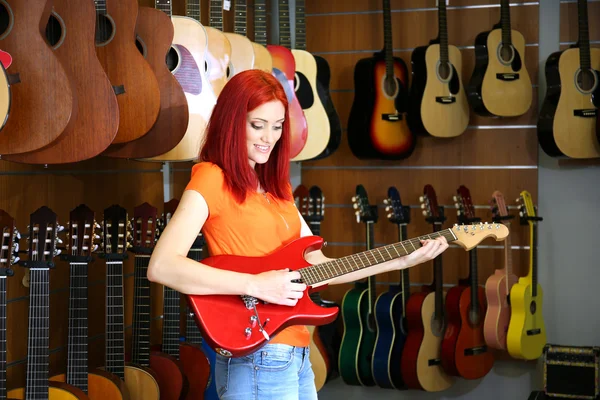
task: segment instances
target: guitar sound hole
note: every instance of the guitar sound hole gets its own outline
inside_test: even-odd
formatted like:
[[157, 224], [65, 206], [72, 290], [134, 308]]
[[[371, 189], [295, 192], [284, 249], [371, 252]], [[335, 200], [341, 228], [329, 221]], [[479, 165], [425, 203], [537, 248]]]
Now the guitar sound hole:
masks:
[[438, 76], [441, 81], [448, 82], [450, 79], [452, 75], [452, 67], [450, 63], [448, 62], [440, 63], [439, 61], [437, 70]]
[[[175, 70], [175, 69], [179, 63], [179, 55], [175, 48], [171, 47], [168, 52], [166, 56], [166, 62], [168, 67], [171, 72]], [[207, 68], [206, 61], [205, 63], [205, 68]]]
[[393, 98], [397, 95], [398, 86], [395, 78], [393, 77], [389, 78], [386, 76], [383, 83], [383, 87], [385, 92], [388, 97]]
[[98, 15], [96, 23], [96, 30], [95, 41], [97, 45], [104, 44], [112, 38], [114, 31], [112, 20], [106, 15]]
[[442, 337], [444, 332], [444, 324], [443, 317], [437, 318], [433, 314], [431, 322], [431, 329], [434, 336], [438, 337]]
[[507, 44], [502, 44], [500, 45], [499, 56], [500, 60], [507, 65], [511, 63], [514, 57], [514, 50], [512, 46]]
[[12, 12], [9, 11], [7, 4], [4, 1], [0, 2], [0, 35], [4, 36], [9, 31], [11, 23], [11, 18]]
[[61, 40], [63, 33], [62, 26], [60, 22], [55, 16], [55, 14], [51, 14], [46, 27], [46, 37], [47, 41], [50, 45], [53, 49]]
[[597, 84], [597, 79], [596, 75], [594, 71], [590, 69], [579, 69], [576, 74], [576, 85], [581, 92], [586, 93], [590, 93], [594, 91]]
[[370, 331], [375, 331], [376, 329], [376, 325], [375, 318], [373, 313], [371, 313], [368, 315], [367, 322], [367, 326]]
[[534, 301], [533, 300], [530, 304], [530, 312], [532, 315], [535, 314], [537, 306], [536, 307], [536, 302]]

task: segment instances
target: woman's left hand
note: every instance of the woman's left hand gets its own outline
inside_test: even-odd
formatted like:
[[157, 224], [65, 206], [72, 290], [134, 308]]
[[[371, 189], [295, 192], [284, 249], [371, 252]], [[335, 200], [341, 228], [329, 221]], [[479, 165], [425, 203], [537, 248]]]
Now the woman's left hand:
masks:
[[422, 247], [418, 249], [410, 254], [399, 259], [400, 262], [399, 269], [407, 268], [432, 260], [446, 250], [449, 246], [445, 237], [441, 236], [432, 240], [421, 240]]

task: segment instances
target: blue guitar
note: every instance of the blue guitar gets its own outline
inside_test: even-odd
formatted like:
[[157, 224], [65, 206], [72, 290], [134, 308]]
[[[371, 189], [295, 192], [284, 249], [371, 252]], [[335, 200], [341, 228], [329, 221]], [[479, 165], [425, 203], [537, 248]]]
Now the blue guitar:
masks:
[[[372, 368], [374, 380], [378, 386], [385, 388], [406, 389], [401, 372], [401, 357], [406, 337], [405, 306], [410, 294], [409, 274], [408, 269], [401, 270], [400, 281], [398, 285], [390, 285], [389, 290], [378, 296], [375, 305], [375, 318], [378, 332], [372, 358]], [[410, 207], [402, 205], [398, 190], [393, 186], [388, 189], [388, 197], [385, 201], [388, 220], [397, 225], [399, 230], [399, 242], [407, 239], [407, 225], [410, 221]]]

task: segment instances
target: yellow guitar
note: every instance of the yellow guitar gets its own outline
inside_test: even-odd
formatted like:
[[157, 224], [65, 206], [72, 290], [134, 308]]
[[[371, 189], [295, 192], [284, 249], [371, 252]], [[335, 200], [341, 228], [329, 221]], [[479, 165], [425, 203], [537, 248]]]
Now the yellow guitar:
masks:
[[512, 357], [530, 360], [536, 359], [540, 357], [546, 344], [546, 330], [543, 317], [543, 294], [542, 289], [537, 280], [538, 276], [537, 255], [537, 222], [542, 219], [536, 216], [536, 212], [529, 191], [522, 191], [518, 200], [521, 204], [520, 209], [521, 218], [527, 218], [530, 229], [530, 268], [527, 276], [519, 278], [519, 282], [512, 286], [510, 294], [512, 313], [507, 334], [507, 350]]

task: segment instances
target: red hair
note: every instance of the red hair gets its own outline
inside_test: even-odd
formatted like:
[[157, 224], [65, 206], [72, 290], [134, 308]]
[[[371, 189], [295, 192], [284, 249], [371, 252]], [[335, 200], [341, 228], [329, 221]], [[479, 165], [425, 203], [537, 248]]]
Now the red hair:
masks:
[[[290, 126], [287, 97], [282, 86], [274, 76], [261, 70], [254, 69], [244, 71], [233, 76], [224, 87], [218, 98], [207, 127], [203, 146], [200, 152], [200, 160], [214, 163], [223, 170], [226, 183], [237, 201], [241, 204], [249, 191], [254, 192], [259, 183], [264, 190], [279, 199], [292, 200], [289, 181]], [[273, 148], [268, 161], [264, 164], [256, 164], [255, 170], [249, 165], [246, 141], [247, 114], [263, 104], [275, 100], [281, 101], [285, 109], [285, 119], [283, 123], [281, 136]]]

